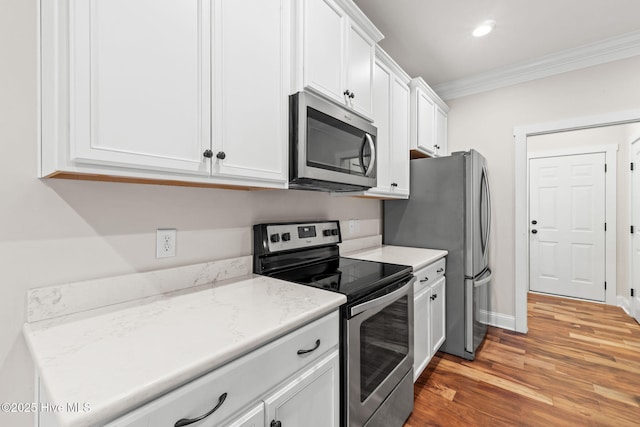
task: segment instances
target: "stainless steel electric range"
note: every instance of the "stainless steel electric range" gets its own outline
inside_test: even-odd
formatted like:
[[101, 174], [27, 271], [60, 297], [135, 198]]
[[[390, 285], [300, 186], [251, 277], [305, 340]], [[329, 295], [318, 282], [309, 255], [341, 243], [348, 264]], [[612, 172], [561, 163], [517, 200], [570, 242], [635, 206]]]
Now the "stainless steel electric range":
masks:
[[258, 224], [254, 226], [254, 273], [341, 293], [347, 297], [347, 303], [340, 307], [341, 395], [341, 425], [351, 427], [387, 427], [402, 426], [413, 409], [413, 282], [412, 268], [408, 266], [360, 260], [340, 257], [338, 243], [342, 243], [339, 221], [316, 221], [318, 222]]

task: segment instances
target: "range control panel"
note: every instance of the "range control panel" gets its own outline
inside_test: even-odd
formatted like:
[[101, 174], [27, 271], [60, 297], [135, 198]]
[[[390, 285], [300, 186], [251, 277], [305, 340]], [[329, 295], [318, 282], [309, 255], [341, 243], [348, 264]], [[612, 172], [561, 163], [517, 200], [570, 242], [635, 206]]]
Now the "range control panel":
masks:
[[262, 224], [254, 226], [255, 237], [262, 240], [262, 249], [269, 253], [299, 249], [309, 248], [331, 244], [336, 244], [341, 242], [341, 235], [338, 221], [322, 221], [322, 222], [267, 224]]

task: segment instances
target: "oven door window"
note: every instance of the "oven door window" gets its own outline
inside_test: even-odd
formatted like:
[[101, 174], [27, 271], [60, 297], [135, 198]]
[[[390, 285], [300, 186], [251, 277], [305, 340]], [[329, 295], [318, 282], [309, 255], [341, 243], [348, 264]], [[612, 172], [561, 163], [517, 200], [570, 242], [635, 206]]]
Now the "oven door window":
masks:
[[307, 165], [324, 169], [361, 176], [365, 175], [370, 164], [372, 155], [371, 148], [368, 137], [373, 144], [376, 138], [363, 131], [307, 106]]
[[362, 322], [360, 329], [360, 401], [364, 402], [402, 361], [409, 355], [409, 320], [408, 297], [404, 296], [374, 315]]

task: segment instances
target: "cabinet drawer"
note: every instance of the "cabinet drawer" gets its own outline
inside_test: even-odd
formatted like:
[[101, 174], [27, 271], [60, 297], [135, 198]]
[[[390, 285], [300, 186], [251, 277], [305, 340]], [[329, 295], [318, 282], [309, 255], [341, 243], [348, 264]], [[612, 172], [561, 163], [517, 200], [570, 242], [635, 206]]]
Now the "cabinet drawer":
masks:
[[[270, 389], [277, 385], [299, 370], [309, 365], [333, 348], [337, 350], [339, 331], [339, 323], [338, 312], [336, 311], [209, 373], [141, 407], [108, 425], [111, 427], [132, 425], [137, 420], [148, 417], [150, 426], [159, 427], [173, 427], [178, 420], [196, 418], [210, 411], [223, 400], [216, 411], [198, 423], [198, 427], [206, 427], [217, 426], [230, 417], [237, 415], [240, 410], [257, 401]], [[298, 355], [298, 350], [314, 350], [310, 352]]]
[[432, 284], [437, 280], [445, 275], [446, 271], [446, 258], [441, 258], [433, 263], [413, 273], [416, 277], [416, 281], [414, 285], [414, 294], [419, 292]]

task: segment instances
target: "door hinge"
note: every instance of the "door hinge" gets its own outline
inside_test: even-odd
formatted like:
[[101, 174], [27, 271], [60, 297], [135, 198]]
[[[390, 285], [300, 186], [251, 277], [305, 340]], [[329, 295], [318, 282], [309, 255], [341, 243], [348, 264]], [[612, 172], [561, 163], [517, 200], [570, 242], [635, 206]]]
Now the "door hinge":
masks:
[[633, 171], [634, 171], [634, 164], [632, 161], [630, 164], [630, 170]]
[[607, 224], [605, 221], [604, 226], [604, 231], [607, 231]]
[[633, 234], [635, 233], [635, 228], [632, 224], [630, 227], [630, 233]]
[[633, 297], [634, 297], [634, 295], [635, 293], [633, 288], [631, 288], [630, 291], [630, 296]]
[[606, 291], [607, 287], [607, 283], [605, 280], [604, 284], [604, 288]]
[[607, 165], [605, 162], [604, 167], [605, 174], [607, 171]]

